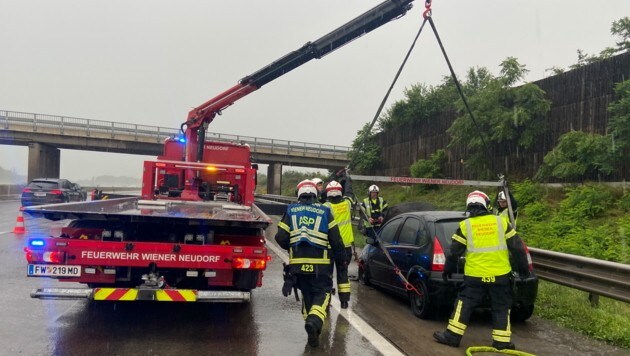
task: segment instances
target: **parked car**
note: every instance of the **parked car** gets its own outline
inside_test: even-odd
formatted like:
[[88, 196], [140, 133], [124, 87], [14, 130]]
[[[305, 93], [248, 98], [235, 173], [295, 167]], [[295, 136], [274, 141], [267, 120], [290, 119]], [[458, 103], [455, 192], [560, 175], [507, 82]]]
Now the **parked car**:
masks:
[[[465, 213], [448, 211], [416, 211], [397, 215], [384, 224], [380, 230], [378, 241], [371, 245], [366, 245], [359, 260], [359, 279], [363, 284], [374, 285], [393, 293], [409, 299], [412, 312], [421, 319], [431, 318], [439, 310], [452, 308], [458, 291], [462, 284], [465, 258], [461, 257], [458, 266], [458, 273], [454, 273], [447, 283], [443, 281], [442, 274], [446, 257], [450, 252], [451, 236], [458, 230], [459, 222], [467, 217]], [[533, 313], [538, 287], [538, 279], [534, 273], [530, 254], [525, 245], [530, 269], [530, 275], [522, 278], [515, 274], [514, 295], [511, 316], [512, 321], [523, 321], [528, 319]], [[379, 244], [386, 248], [393, 261], [407, 279], [419, 292], [407, 291]], [[489, 300], [487, 300], [486, 307], [490, 306]]]
[[30, 182], [22, 191], [21, 200], [22, 206], [27, 206], [70, 202], [77, 201], [85, 201], [87, 194], [83, 195], [83, 190], [78, 186], [66, 179], [48, 178], [39, 178]]

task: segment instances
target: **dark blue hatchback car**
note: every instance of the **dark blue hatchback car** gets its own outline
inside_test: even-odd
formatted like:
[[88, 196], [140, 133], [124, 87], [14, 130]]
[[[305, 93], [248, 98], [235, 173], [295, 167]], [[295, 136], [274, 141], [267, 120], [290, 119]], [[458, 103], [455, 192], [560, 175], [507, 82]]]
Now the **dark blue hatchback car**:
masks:
[[[465, 213], [449, 211], [419, 211], [400, 214], [390, 219], [380, 229], [378, 243], [386, 248], [394, 263], [413, 286], [417, 289], [418, 293], [406, 289], [380, 246], [376, 244], [366, 246], [359, 260], [359, 279], [363, 284], [374, 285], [409, 299], [412, 311], [418, 317], [424, 319], [432, 317], [438, 309], [452, 308], [458, 291], [462, 284], [465, 258], [460, 259], [457, 272], [445, 283], [442, 278], [446, 257], [450, 252], [451, 236], [456, 232], [460, 222], [467, 217]], [[511, 316], [512, 321], [524, 321], [532, 315], [537, 294], [538, 279], [533, 272], [531, 257], [525, 245], [531, 274], [524, 277], [514, 275], [513, 293], [514, 295]], [[487, 307], [491, 305], [487, 300]]]

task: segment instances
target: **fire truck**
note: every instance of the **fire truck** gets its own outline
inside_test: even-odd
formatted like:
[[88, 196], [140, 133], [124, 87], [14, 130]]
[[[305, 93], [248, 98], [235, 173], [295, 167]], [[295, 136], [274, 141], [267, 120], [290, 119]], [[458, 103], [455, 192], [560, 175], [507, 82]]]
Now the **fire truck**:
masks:
[[411, 0], [387, 0], [313, 42], [309, 42], [241, 80], [234, 86], [190, 111], [186, 120], [181, 126], [182, 136], [169, 138], [164, 143], [163, 154], [155, 160], [144, 162], [141, 196], [97, 201], [26, 207], [24, 211], [28, 227], [31, 221], [44, 228], [30, 229], [25, 250], [28, 277], [42, 277], [84, 284], [83, 288], [66, 288], [50, 287], [36, 289], [30, 295], [35, 298], [84, 299], [99, 301], [134, 301], [139, 300], [197, 302], [248, 302], [251, 297], [251, 291], [262, 285], [263, 273], [270, 258], [267, 251], [264, 232], [272, 221], [254, 202], [257, 166], [251, 163], [251, 150], [246, 144], [206, 141], [206, 132], [213, 119], [236, 101], [266, 84], [313, 59], [318, 59], [370, 31], [404, 15], [411, 7]]

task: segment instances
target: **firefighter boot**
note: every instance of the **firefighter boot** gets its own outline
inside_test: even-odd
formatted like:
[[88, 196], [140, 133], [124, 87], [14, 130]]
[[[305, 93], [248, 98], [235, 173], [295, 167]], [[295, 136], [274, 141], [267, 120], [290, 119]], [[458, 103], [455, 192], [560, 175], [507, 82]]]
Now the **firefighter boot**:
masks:
[[347, 309], [349, 305], [349, 302], [347, 301], [342, 301], [341, 304], [341, 308], [343, 309]]
[[461, 336], [454, 333], [449, 330], [447, 330], [443, 332], [436, 331], [433, 335], [437, 342], [443, 344], [453, 347], [459, 347], [461, 339]]
[[505, 342], [493, 341], [492, 346], [498, 350], [509, 349], [514, 350], [515, 348], [515, 344], [511, 342]]
[[308, 344], [312, 347], [318, 347], [319, 343], [319, 333], [317, 329], [317, 327], [314, 323], [307, 321], [306, 321], [305, 325], [305, 329], [307, 333], [308, 337]]

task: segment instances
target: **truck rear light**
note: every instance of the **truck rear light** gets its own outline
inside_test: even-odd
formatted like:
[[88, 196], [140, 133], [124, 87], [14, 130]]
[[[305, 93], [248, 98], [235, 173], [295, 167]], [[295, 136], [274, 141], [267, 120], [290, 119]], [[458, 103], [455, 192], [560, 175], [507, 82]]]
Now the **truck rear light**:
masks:
[[434, 239], [434, 246], [432, 266], [431, 270], [434, 271], [444, 271], [444, 266], [446, 261], [444, 252], [442, 247], [437, 236], [435, 236]]
[[232, 267], [236, 269], [249, 269], [260, 270], [265, 269], [266, 265], [266, 259], [255, 259], [241, 258], [239, 257], [232, 260]]
[[63, 252], [55, 251], [51, 251], [49, 252], [44, 252], [43, 256], [43, 260], [44, 262], [55, 263], [60, 263], [64, 262], [65, 253]]
[[61, 195], [63, 194], [61, 190], [52, 190], [48, 193], [56, 195]]
[[26, 257], [27, 262], [32, 263], [30, 262], [35, 262], [34, 257], [36, 256], [33, 252], [33, 251], [26, 247], [24, 249], [25, 255], [25, 259]]
[[198, 277], [199, 273], [198, 271], [194, 270], [187, 270], [186, 272], [186, 276], [189, 277]]

